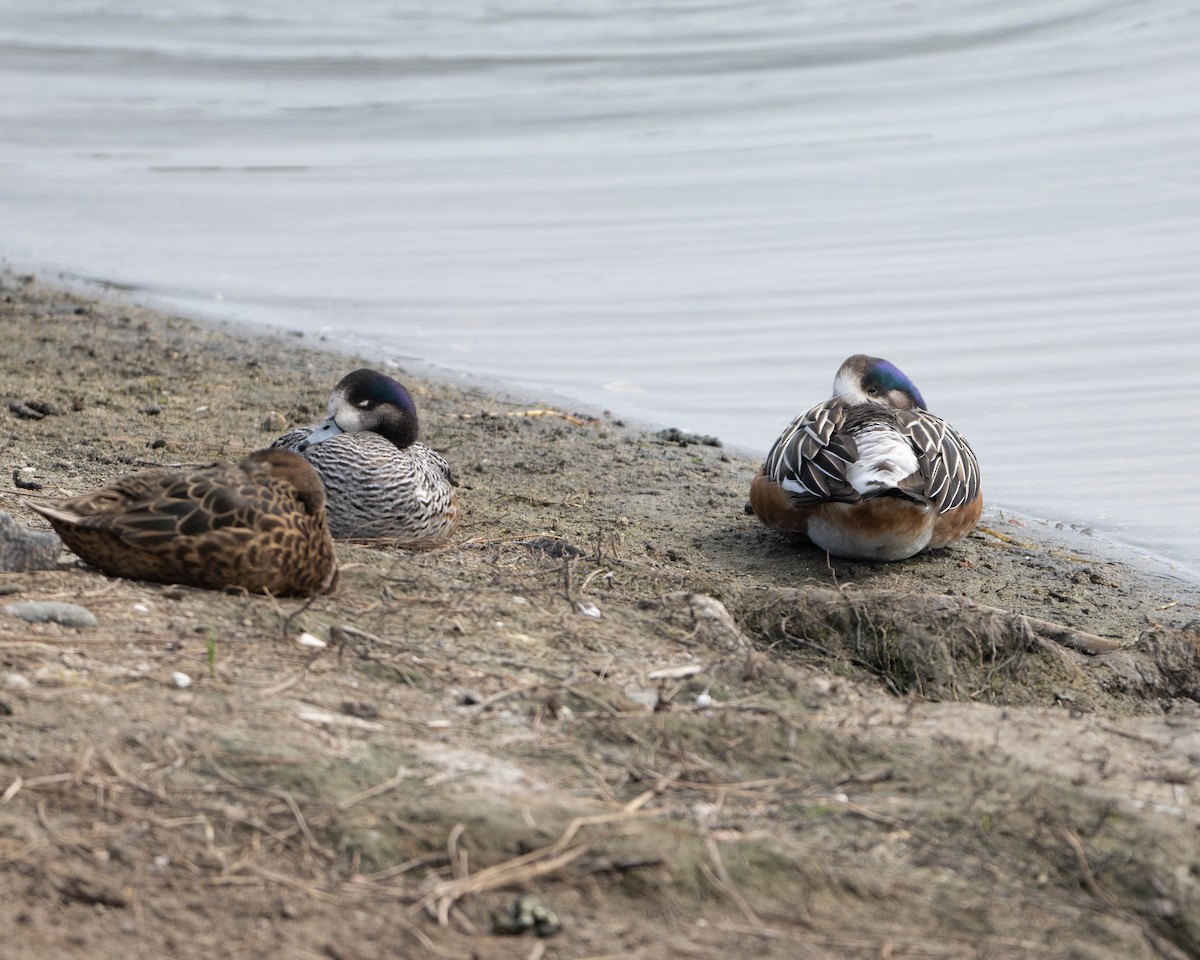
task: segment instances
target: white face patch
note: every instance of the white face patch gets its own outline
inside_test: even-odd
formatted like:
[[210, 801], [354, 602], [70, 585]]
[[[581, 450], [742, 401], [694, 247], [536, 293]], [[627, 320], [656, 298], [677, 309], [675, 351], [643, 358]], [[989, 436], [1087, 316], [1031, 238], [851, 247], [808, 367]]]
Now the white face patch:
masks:
[[346, 405], [338, 408], [335, 415], [336, 424], [345, 432], [350, 433], [370, 431], [374, 426], [376, 422], [374, 418], [369, 421], [364, 410], [354, 406]]
[[833, 395], [853, 403], [859, 403], [866, 402], [869, 398], [862, 389], [857, 379], [847, 372], [840, 370], [835, 379], [833, 387]]
[[860, 457], [847, 469], [847, 480], [859, 494], [865, 495], [896, 487], [906, 478], [918, 470], [918, 460], [907, 439], [890, 426], [878, 425], [859, 431], [854, 437]]

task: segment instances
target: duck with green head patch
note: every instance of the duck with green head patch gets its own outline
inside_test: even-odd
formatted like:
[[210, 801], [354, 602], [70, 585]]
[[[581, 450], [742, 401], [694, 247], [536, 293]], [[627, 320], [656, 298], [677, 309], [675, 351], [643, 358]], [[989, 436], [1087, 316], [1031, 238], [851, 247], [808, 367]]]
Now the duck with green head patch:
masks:
[[750, 502], [753, 513], [771, 528], [802, 535], [832, 555], [854, 559], [897, 560], [947, 545], [965, 536], [980, 518], [983, 504], [977, 458], [966, 440], [945, 421], [927, 411], [923, 397], [911, 380], [890, 361], [859, 354], [846, 359], [836, 374], [832, 397], [801, 414], [777, 439], [751, 485]]

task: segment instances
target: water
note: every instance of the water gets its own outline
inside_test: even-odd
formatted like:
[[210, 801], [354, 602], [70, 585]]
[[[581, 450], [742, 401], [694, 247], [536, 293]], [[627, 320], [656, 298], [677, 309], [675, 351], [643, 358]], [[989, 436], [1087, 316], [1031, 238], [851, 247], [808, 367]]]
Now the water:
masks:
[[795, 413], [827, 394], [839, 361], [856, 351], [893, 359], [977, 448], [990, 503], [1086, 526], [1194, 568], [1200, 560], [1200, 178], [1200, 12], [1188, 0], [951, 2], [709, 0], [657, 6], [627, 0], [403, 2], [0, 0], [0, 254], [11, 264], [122, 282], [171, 302], [244, 320], [321, 331], [385, 355], [411, 356], [649, 420], [717, 434], [727, 442], [763, 452]]

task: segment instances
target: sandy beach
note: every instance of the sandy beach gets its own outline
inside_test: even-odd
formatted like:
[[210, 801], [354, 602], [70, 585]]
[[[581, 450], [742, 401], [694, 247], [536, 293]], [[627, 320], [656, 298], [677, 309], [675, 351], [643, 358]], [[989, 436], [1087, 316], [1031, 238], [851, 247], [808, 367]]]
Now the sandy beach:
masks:
[[[306, 603], [112, 579], [64, 553], [53, 570], [0, 573], [0, 927], [26, 957], [540, 958], [795, 957], [1183, 958], [1200, 955], [1200, 707], [1200, 584], [1064, 531], [988, 509], [979, 529], [955, 547], [892, 565], [840, 561], [769, 532], [743, 510], [755, 462], [706, 437], [636, 428], [612, 416], [389, 369], [411, 389], [425, 440], [452, 463], [464, 518], [448, 547], [411, 552], [383, 542], [338, 543], [339, 589]], [[146, 466], [241, 458], [290, 426], [319, 420], [334, 382], [370, 358], [337, 355], [288, 332], [247, 333], [0, 273], [0, 509], [30, 528], [48, 529], [27, 502], [67, 498]], [[4, 608], [20, 601], [63, 601], [88, 608], [96, 627], [27, 622]]]

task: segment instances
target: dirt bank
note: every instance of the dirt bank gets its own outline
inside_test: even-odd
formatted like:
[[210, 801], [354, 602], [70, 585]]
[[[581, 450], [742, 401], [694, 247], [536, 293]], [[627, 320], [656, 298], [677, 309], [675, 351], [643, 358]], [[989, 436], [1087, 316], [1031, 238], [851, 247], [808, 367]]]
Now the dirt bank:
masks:
[[[448, 548], [414, 553], [379, 544], [339, 544], [340, 589], [309, 604], [113, 580], [64, 556], [56, 570], [0, 575], [0, 928], [22, 956], [116, 958], [667, 957], [1186, 957], [1200, 955], [1200, 815], [1195, 778], [1200, 745], [1197, 585], [1126, 563], [993, 512], [962, 546], [896, 565], [838, 562], [767, 532], [742, 510], [755, 463], [703, 442], [393, 371], [412, 389], [426, 440], [455, 465], [465, 515]], [[362, 360], [310, 349], [295, 335], [252, 336], [0, 275], [0, 510], [44, 530], [22, 498], [71, 496], [145, 465], [236, 458], [321, 413], [333, 382]], [[99, 626], [31, 625], [1, 610], [15, 600], [61, 600], [88, 607]], [[521, 922], [499, 918], [521, 893], [536, 899], [545, 939], [500, 934]], [[328, 642], [323, 650], [297, 644], [302, 631]]]

